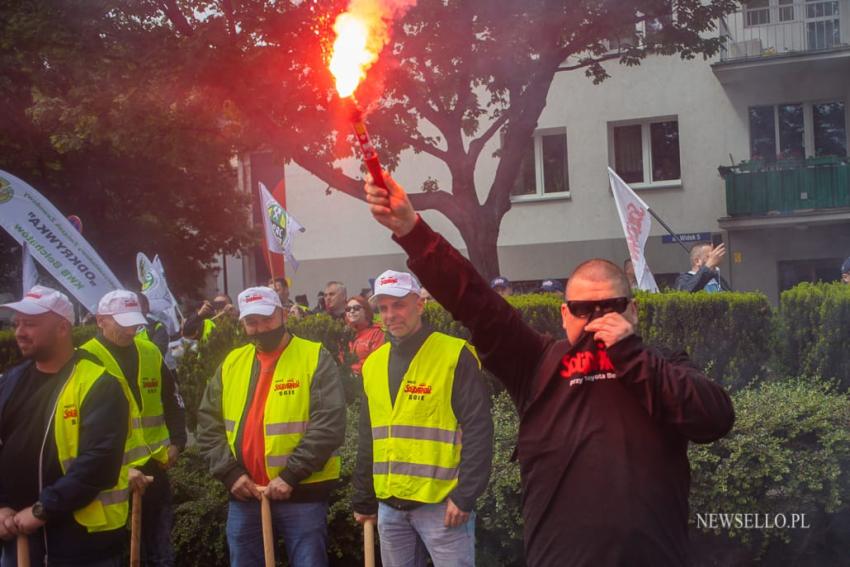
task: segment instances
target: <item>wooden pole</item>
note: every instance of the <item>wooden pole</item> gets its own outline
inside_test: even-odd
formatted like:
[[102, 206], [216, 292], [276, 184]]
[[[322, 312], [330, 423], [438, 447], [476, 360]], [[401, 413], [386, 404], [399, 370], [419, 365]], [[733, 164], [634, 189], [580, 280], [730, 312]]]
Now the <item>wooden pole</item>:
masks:
[[17, 567], [30, 567], [30, 551], [29, 547], [28, 536], [22, 534], [17, 536]]
[[[141, 563], [140, 556], [141, 534], [142, 492], [133, 488], [132, 493], [131, 528], [130, 557], [130, 567], [140, 567]], [[149, 483], [153, 481], [154, 477], [145, 475], [145, 480]]]
[[263, 487], [262, 491], [261, 506], [262, 529], [265, 563], [266, 567], [275, 567], [274, 538], [270, 502]]
[[374, 522], [370, 520], [364, 521], [364, 563], [365, 567], [375, 567], [375, 545]]
[[142, 502], [141, 493], [136, 490], [132, 490], [131, 526], [130, 561], [130, 567], [140, 567], [141, 563], [140, 558], [141, 516]]

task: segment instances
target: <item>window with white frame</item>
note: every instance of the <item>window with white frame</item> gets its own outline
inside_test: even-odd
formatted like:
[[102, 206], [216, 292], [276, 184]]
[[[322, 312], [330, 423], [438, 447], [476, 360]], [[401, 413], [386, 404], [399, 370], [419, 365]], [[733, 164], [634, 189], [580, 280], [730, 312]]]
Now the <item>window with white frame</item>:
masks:
[[521, 167], [513, 186], [511, 194], [513, 200], [533, 199], [548, 196], [569, 196], [568, 156], [566, 132], [564, 128], [536, 131], [524, 155]]
[[744, 4], [745, 10], [745, 26], [748, 27], [770, 24], [771, 20], [770, 0], [749, 0]]
[[625, 182], [639, 186], [665, 186], [676, 185], [681, 182], [681, 170], [679, 148], [679, 137], [678, 120], [674, 118], [666, 118], [610, 125], [610, 147], [613, 154], [610, 160], [614, 169]]
[[834, 156], [846, 156], [848, 144], [845, 108], [845, 104], [840, 101], [811, 103], [790, 103], [775, 105], [754, 106], [749, 108], [750, 148], [751, 159], [771, 162], [777, 159], [797, 159], [807, 157]]

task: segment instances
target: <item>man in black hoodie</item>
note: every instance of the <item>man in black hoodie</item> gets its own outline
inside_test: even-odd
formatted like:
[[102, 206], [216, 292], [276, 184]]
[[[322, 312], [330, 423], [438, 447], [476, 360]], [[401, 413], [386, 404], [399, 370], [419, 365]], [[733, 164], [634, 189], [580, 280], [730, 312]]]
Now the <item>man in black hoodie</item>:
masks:
[[724, 436], [731, 428], [735, 417], [730, 399], [723, 389], [706, 378], [683, 354], [666, 355], [644, 344], [635, 333], [637, 311], [626, 276], [618, 267], [602, 259], [582, 263], [569, 279], [561, 311], [566, 341], [539, 334], [521, 319], [521, 315], [493, 291], [468, 260], [417, 216], [402, 188], [387, 176], [389, 191], [369, 183], [365, 188], [374, 218], [390, 229], [409, 257], [408, 265], [439, 303], [471, 331], [471, 339], [485, 367], [504, 383], [521, 416], [517, 444], [523, 494], [524, 542], [529, 567], [571, 565], [685, 565], [688, 557], [687, 526], [689, 481], [688, 441], [707, 443]]
[[8, 370], [0, 379], [0, 533], [3, 567], [15, 565], [16, 536], [27, 534], [32, 565], [66, 566], [110, 567], [121, 565], [126, 533], [125, 526], [128, 508], [127, 473], [122, 463], [129, 424], [129, 407], [119, 383], [86, 353], [74, 349], [71, 335], [73, 308], [65, 294], [36, 285], [21, 301], [1, 306], [13, 310], [16, 340], [26, 361]]

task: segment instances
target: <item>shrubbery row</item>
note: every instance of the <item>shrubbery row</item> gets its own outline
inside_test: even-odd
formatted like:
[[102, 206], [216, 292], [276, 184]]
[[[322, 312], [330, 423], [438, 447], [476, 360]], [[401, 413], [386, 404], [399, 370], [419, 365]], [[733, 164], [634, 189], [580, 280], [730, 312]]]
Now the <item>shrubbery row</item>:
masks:
[[[698, 513], [808, 514], [809, 530], [699, 530], [692, 524], [696, 565], [747, 565], [755, 563], [844, 564], [850, 519], [850, 415], [848, 346], [850, 338], [850, 287], [838, 284], [802, 285], [782, 295], [779, 309], [773, 310], [763, 295], [752, 293], [638, 295], [641, 334], [645, 341], [665, 348], [684, 349], [714, 379], [731, 390], [737, 414], [735, 429], [725, 438], [709, 446], [690, 446], [692, 470], [691, 521], [694, 525]], [[508, 397], [497, 392], [494, 399], [495, 453], [490, 484], [478, 504], [478, 565], [522, 565], [519, 466], [509, 460], [515, 441], [517, 423], [515, 411]], [[224, 531], [227, 497], [221, 485], [207, 474], [206, 466], [195, 450], [190, 449], [173, 472], [176, 510], [174, 537], [180, 566], [212, 566], [228, 564]], [[351, 518], [349, 481], [355, 458], [359, 383], [343, 369], [342, 373], [350, 406], [340, 487], [333, 495], [329, 516], [330, 546], [333, 565], [362, 565], [360, 531]], [[235, 325], [221, 325], [196, 357], [185, 357], [178, 371], [192, 429], [205, 383], [228, 351], [245, 340]], [[535, 295], [511, 297], [510, 301], [538, 331], [562, 337], [559, 296]], [[348, 332], [342, 323], [322, 315], [289, 322], [294, 334], [321, 342], [335, 354], [347, 343]], [[435, 329], [462, 337], [467, 334], [441, 307], [431, 304], [425, 315]], [[12, 335], [0, 336], [0, 358], [6, 365], [17, 357]], [[75, 340], [81, 342], [93, 334], [92, 328], [75, 329]]]

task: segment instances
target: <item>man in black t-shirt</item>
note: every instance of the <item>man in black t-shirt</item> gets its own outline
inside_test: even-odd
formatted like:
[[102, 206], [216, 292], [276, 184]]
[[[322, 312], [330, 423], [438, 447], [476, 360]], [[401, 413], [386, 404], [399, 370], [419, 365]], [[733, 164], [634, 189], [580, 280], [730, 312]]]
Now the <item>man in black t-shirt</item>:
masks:
[[[118, 567], [121, 563], [126, 536], [127, 492], [126, 477], [120, 478], [129, 422], [129, 406], [119, 383], [86, 353], [74, 349], [71, 334], [74, 308], [64, 294], [42, 286], [35, 286], [21, 301], [1, 306], [13, 310], [16, 341], [26, 361], [6, 371], [0, 379], [0, 537], [2, 541], [2, 566], [14, 565], [17, 535], [28, 536], [32, 567], [39, 567], [49, 560], [50, 566]], [[64, 388], [73, 379], [77, 387]]]

